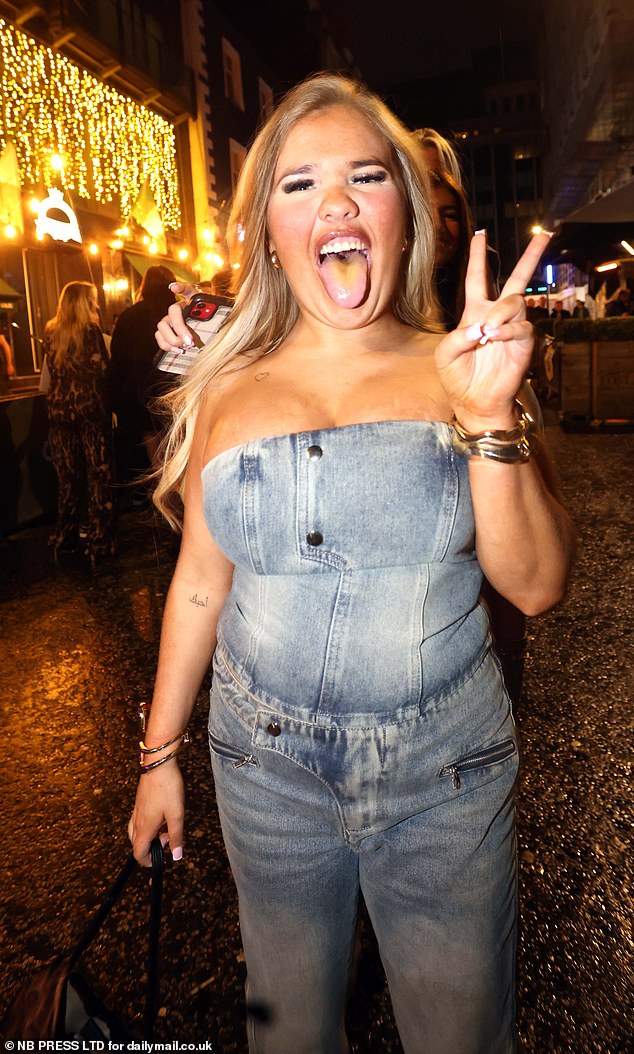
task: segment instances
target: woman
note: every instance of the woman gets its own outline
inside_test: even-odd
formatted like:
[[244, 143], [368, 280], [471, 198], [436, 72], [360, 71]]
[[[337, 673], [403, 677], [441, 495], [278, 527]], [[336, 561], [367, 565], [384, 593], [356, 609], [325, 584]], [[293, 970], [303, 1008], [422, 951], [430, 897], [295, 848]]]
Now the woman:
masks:
[[[567, 514], [547, 491], [532, 457], [520, 464], [514, 398], [532, 343], [520, 293], [548, 239], [534, 239], [497, 304], [484, 299], [485, 238], [474, 238], [463, 325], [441, 339], [432, 290], [433, 229], [427, 183], [408, 133], [375, 96], [338, 75], [320, 75], [293, 90], [259, 133], [241, 174], [232, 220], [244, 230], [240, 285], [233, 313], [174, 399], [175, 418], [156, 501], [174, 519], [172, 499], [182, 493], [185, 509], [182, 547], [166, 606], [155, 692], [142, 750], [143, 769], [129, 831], [136, 858], [147, 865], [150, 841], [158, 831], [180, 860], [183, 842], [183, 784], [175, 758], [202, 678], [214, 655], [209, 737], [219, 811], [238, 894], [248, 977], [250, 1051], [282, 1054], [346, 1051], [343, 1016], [358, 897], [362, 891], [378, 939], [404, 1050], [432, 1054], [458, 1049], [484, 1054], [512, 1050], [515, 875], [512, 793], [517, 764], [514, 727], [498, 666], [491, 656], [486, 616], [478, 601], [483, 568], [497, 587], [532, 612], [552, 606], [564, 593], [572, 542]], [[452, 414], [469, 433], [498, 428], [503, 462], [455, 453]], [[185, 343], [187, 332], [177, 306], [158, 327], [163, 350]], [[483, 452], [482, 442], [461, 432], [465, 446]]]
[[[443, 321], [447, 328], [455, 328], [464, 312], [465, 282], [474, 227], [466, 195], [460, 181], [459, 162], [450, 144], [432, 128], [412, 133], [414, 138], [422, 147], [422, 156], [429, 173], [435, 225], [434, 278]], [[519, 702], [522, 690], [526, 641], [526, 621], [524, 615], [496, 591], [484, 580], [483, 595], [487, 604], [496, 652], [502, 663], [506, 687], [514, 704]], [[549, 487], [556, 495], [556, 488], [552, 466], [542, 450], [540, 468]], [[539, 407], [528, 385], [524, 385], [522, 398], [531, 402], [533, 412], [541, 419]], [[489, 296], [496, 285], [493, 275], [492, 256], [488, 248], [488, 284]]]
[[454, 328], [459, 322], [464, 309], [465, 283], [473, 225], [466, 196], [447, 171], [440, 175], [430, 170], [431, 197], [435, 223], [435, 283], [443, 320], [447, 328]]
[[98, 324], [97, 290], [91, 283], [76, 281], [67, 284], [61, 292], [55, 317], [47, 323], [45, 334], [45, 360], [50, 376], [47, 398], [51, 455], [58, 480], [58, 516], [54, 539], [54, 549], [56, 560], [62, 551], [75, 549], [79, 541], [80, 518], [85, 531], [82, 541], [85, 554], [94, 567], [98, 559], [113, 552], [113, 507], [111, 487], [111, 415], [108, 404], [106, 380], [108, 361], [102, 334]]

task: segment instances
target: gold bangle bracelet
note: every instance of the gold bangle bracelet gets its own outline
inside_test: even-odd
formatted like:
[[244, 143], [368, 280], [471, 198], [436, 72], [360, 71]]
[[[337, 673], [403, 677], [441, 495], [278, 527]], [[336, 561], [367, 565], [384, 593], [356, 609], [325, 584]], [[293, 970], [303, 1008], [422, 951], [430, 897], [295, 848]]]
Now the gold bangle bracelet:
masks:
[[459, 422], [454, 415], [451, 422], [454, 434], [453, 443], [455, 450], [464, 456], [488, 459], [504, 463], [528, 462], [538, 441], [538, 437], [535, 420], [525, 409], [520, 401], [515, 399], [515, 407], [518, 413], [518, 422], [513, 428], [506, 430], [489, 430], [478, 433], [468, 433]]
[[143, 740], [139, 741], [139, 748], [142, 755], [149, 755], [157, 753], [170, 746], [179, 740], [183, 743], [189, 743], [189, 736], [187, 730], [185, 730], [178, 734], [171, 739], [160, 745], [151, 748], [147, 747]]
[[140, 765], [141, 775], [149, 772], [165, 763], [178, 755], [182, 749], [183, 743], [181, 742], [176, 748], [176, 749], [164, 757], [153, 762], [146, 764], [143, 763], [143, 755], [140, 756]]

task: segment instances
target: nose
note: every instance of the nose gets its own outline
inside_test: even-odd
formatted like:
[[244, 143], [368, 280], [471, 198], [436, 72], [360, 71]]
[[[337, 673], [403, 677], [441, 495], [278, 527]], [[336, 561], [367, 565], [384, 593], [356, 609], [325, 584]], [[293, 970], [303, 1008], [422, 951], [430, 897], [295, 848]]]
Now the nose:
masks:
[[321, 201], [319, 211], [320, 218], [325, 221], [339, 220], [358, 216], [359, 210], [357, 203], [349, 192], [347, 187], [329, 187], [324, 192]]

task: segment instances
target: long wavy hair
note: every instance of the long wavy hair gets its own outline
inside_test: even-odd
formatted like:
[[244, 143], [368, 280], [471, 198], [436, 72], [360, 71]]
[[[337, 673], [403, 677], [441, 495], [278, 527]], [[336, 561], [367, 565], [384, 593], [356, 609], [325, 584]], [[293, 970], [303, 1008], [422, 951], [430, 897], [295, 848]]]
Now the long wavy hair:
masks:
[[80, 351], [85, 330], [89, 324], [96, 324], [95, 315], [95, 307], [97, 303], [97, 291], [95, 286], [88, 282], [80, 281], [73, 281], [64, 286], [59, 297], [56, 314], [46, 325], [45, 332], [50, 354], [56, 362], [67, 356], [76, 357]]
[[235, 306], [219, 334], [200, 352], [196, 364], [180, 386], [164, 398], [164, 406], [173, 418], [157, 458], [161, 463], [153, 501], [175, 529], [181, 526], [183, 492], [198, 410], [209, 381], [240, 357], [243, 366], [275, 350], [287, 338], [298, 318], [298, 307], [283, 271], [272, 266], [268, 249], [267, 209], [280, 152], [295, 125], [304, 117], [335, 106], [345, 106], [358, 112], [389, 144], [393, 158], [395, 174], [405, 205], [407, 217], [407, 244], [392, 301], [393, 314], [405, 324], [434, 333], [442, 331], [433, 281], [434, 230], [427, 173], [419, 150], [410, 133], [378, 97], [353, 80], [340, 74], [321, 73], [307, 79], [288, 92], [256, 137], [241, 171], [228, 226], [228, 236], [233, 260], [239, 264]]

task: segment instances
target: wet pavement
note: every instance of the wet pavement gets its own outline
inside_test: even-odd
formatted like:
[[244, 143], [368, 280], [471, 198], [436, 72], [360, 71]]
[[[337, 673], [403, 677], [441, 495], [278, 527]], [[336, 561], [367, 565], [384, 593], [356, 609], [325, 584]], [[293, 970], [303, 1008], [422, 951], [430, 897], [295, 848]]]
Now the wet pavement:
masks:
[[[518, 1005], [522, 1050], [563, 1054], [611, 1054], [634, 1050], [631, 1014], [632, 962], [628, 933], [632, 871], [627, 783], [630, 736], [631, 572], [627, 559], [632, 519], [633, 434], [566, 434], [554, 426], [548, 428], [565, 498], [579, 527], [581, 546], [570, 595], [562, 607], [530, 623], [525, 691], [516, 713], [524, 753], [519, 796], [519, 835], [521, 914]], [[120, 555], [91, 576], [80, 565], [54, 570], [47, 544], [48, 527], [28, 527], [0, 549], [2, 639], [0, 645], [3, 748], [0, 760], [3, 862], [0, 872], [0, 1015], [17, 984], [54, 954], [68, 948], [127, 856], [125, 826], [136, 786], [136, 706], [150, 697], [162, 608], [174, 560], [174, 545], [151, 511], [120, 516]], [[221, 839], [207, 757], [205, 695], [202, 690], [193, 720], [194, 741], [182, 762], [188, 793], [188, 832], [184, 862], [167, 866], [162, 943], [161, 1005], [156, 1040], [212, 1041], [215, 1054], [244, 1053], [243, 965], [234, 890]], [[143, 1002], [144, 936], [147, 919], [146, 875], [139, 872], [86, 958], [86, 970], [97, 989], [139, 1033]], [[352, 1054], [394, 1054], [401, 1051], [377, 954], [367, 924], [363, 921], [360, 960], [348, 1018]]]

